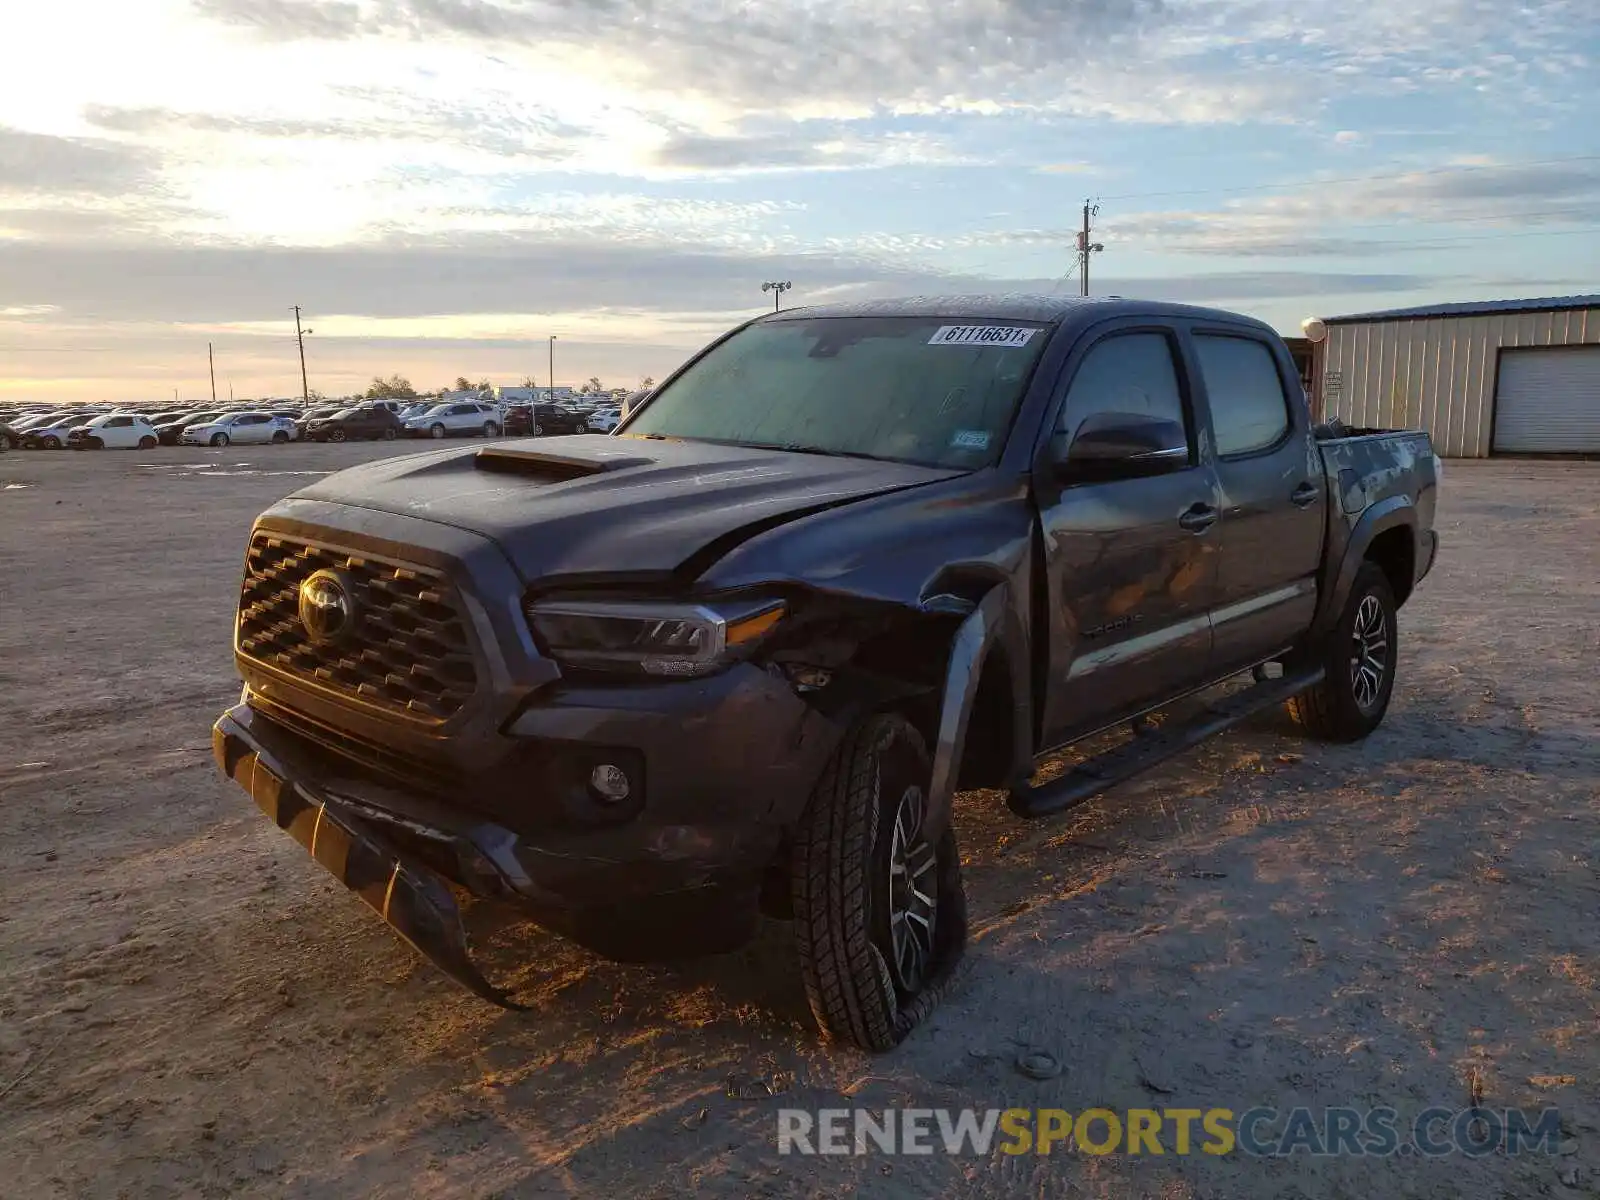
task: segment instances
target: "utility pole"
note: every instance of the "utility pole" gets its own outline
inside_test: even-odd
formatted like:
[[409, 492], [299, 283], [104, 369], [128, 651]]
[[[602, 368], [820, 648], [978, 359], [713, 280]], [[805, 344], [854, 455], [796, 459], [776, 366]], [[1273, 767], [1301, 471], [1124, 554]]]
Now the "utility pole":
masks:
[[772, 291], [774, 298], [774, 312], [778, 312], [780, 307], [780, 298], [782, 293], [792, 288], [792, 282], [784, 281], [782, 282], [763, 282], [762, 287], [763, 292]]
[[552, 402], [554, 401], [554, 373], [553, 366], [554, 344], [557, 339], [555, 335], [549, 335], [549, 366], [548, 385], [549, 395], [547, 399]]
[[211, 392], [213, 407], [216, 403], [216, 387], [214, 367], [214, 355], [212, 343], [208, 342], [208, 364], [210, 372]]
[[301, 308], [298, 304], [292, 308], [295, 314], [297, 337], [302, 378], [302, 394], [303, 404], [309, 407], [309, 389], [307, 379], [304, 350], [304, 333], [311, 331], [301, 329]]
[[1083, 224], [1077, 239], [1077, 244], [1080, 269], [1080, 294], [1085, 297], [1089, 296], [1089, 267], [1091, 254], [1103, 251], [1103, 244], [1091, 242], [1092, 226], [1092, 218], [1100, 211], [1100, 206], [1086, 200], [1083, 207]]

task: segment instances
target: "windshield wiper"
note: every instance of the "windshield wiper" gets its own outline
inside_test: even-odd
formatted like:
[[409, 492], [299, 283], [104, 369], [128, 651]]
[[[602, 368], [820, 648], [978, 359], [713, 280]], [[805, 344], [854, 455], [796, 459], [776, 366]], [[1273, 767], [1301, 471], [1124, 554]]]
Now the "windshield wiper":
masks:
[[862, 452], [831, 449], [797, 443], [761, 443], [740, 441], [731, 443], [742, 447], [800, 454], [833, 457], [840, 457], [881, 462], [906, 462], [911, 460], [894, 459]]

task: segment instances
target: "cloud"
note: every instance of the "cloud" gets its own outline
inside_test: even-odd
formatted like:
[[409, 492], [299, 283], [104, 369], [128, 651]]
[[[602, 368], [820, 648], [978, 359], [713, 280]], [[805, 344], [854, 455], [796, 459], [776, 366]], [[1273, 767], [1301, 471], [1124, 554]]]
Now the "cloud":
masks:
[[147, 182], [154, 162], [153, 156], [144, 149], [96, 139], [59, 137], [0, 126], [0, 193], [42, 193], [56, 195], [115, 195]]

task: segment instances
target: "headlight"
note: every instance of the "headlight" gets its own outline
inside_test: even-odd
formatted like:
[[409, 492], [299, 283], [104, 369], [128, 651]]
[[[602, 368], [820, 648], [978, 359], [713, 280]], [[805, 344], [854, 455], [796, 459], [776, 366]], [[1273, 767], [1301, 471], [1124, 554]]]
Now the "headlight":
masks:
[[535, 601], [526, 609], [530, 623], [549, 653], [560, 662], [594, 669], [672, 677], [693, 677], [712, 673], [749, 653], [786, 616], [786, 605], [768, 598], [721, 601], [696, 604], [563, 600]]

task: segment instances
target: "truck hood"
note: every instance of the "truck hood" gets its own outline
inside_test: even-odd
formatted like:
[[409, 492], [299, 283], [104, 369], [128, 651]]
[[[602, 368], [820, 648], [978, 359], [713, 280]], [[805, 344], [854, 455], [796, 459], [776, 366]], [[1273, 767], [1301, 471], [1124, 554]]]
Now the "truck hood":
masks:
[[954, 478], [963, 472], [905, 464], [689, 442], [574, 435], [393, 457], [342, 471], [296, 493], [294, 498], [322, 501], [424, 519], [486, 536], [501, 546], [525, 582], [566, 577], [616, 579], [699, 571], [746, 539], [798, 517], [872, 497]]

